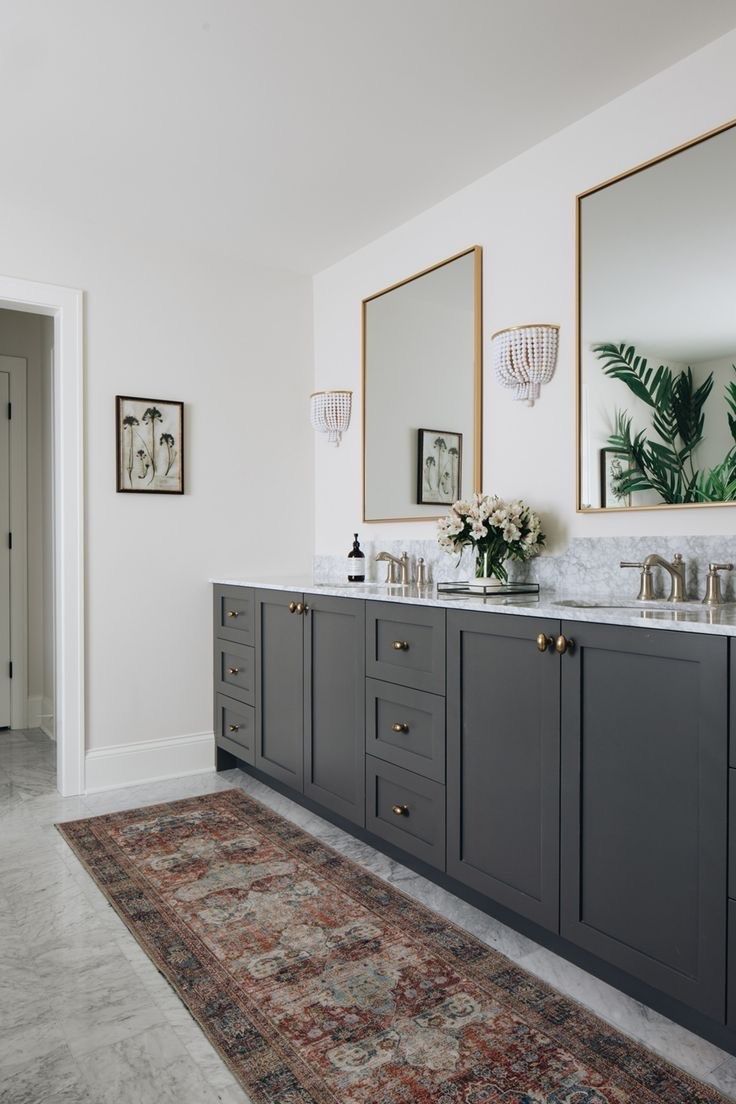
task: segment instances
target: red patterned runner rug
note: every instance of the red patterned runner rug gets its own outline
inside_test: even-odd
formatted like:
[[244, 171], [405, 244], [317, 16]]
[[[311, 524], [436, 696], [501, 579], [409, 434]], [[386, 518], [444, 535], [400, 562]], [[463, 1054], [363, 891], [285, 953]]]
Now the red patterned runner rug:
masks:
[[255, 1104], [725, 1104], [725, 1097], [666, 1063], [479, 941], [236, 789], [58, 825], [59, 830], [148, 955], [171, 984]]

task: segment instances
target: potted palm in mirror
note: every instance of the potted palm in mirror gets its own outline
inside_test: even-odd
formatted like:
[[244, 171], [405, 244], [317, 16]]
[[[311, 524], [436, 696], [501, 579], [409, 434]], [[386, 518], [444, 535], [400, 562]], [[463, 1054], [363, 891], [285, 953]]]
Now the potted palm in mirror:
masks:
[[469, 500], [460, 500], [454, 503], [449, 514], [438, 521], [438, 544], [448, 553], [461, 555], [465, 548], [473, 549], [475, 556], [475, 585], [481, 587], [494, 583], [508, 583], [507, 561], [524, 562], [537, 555], [544, 545], [545, 539], [539, 516], [521, 500], [507, 502], [495, 495], [476, 494]]

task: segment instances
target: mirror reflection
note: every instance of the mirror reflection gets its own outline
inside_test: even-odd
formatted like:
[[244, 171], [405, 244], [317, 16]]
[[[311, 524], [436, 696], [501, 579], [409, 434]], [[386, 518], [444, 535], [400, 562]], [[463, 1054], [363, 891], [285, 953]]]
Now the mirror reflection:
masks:
[[730, 127], [631, 174], [579, 197], [579, 353], [580, 507], [613, 509], [736, 502], [736, 217], [736, 128]]
[[478, 246], [363, 301], [364, 521], [427, 519], [441, 515], [454, 500], [470, 494], [479, 484], [480, 458], [480, 391], [481, 383], [480, 306], [481, 250]]

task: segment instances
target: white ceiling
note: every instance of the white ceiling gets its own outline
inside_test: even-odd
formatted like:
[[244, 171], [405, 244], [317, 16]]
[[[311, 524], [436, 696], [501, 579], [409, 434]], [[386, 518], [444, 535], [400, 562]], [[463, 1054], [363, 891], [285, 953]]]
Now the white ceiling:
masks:
[[0, 0], [0, 80], [3, 162], [14, 169], [1, 175], [0, 200], [30, 210], [49, 206], [93, 232], [106, 225], [161, 241], [183, 240], [243, 258], [307, 272], [318, 271], [736, 26], [736, 3], [727, 0], [413, 0]]

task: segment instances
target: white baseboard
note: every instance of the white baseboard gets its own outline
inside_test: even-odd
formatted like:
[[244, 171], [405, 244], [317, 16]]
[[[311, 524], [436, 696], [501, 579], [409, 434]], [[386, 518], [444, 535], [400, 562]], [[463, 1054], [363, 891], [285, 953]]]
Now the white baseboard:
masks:
[[55, 740], [53, 708], [53, 701], [49, 698], [38, 696], [30, 696], [27, 700], [26, 728], [31, 729], [41, 729], [50, 739]]
[[26, 721], [26, 727], [29, 729], [41, 728], [41, 720], [43, 713], [43, 700], [41, 696], [29, 696], [27, 700]]
[[214, 769], [214, 733], [210, 731], [150, 741], [139, 742], [88, 750], [86, 754], [86, 793], [94, 792], [199, 773]]

